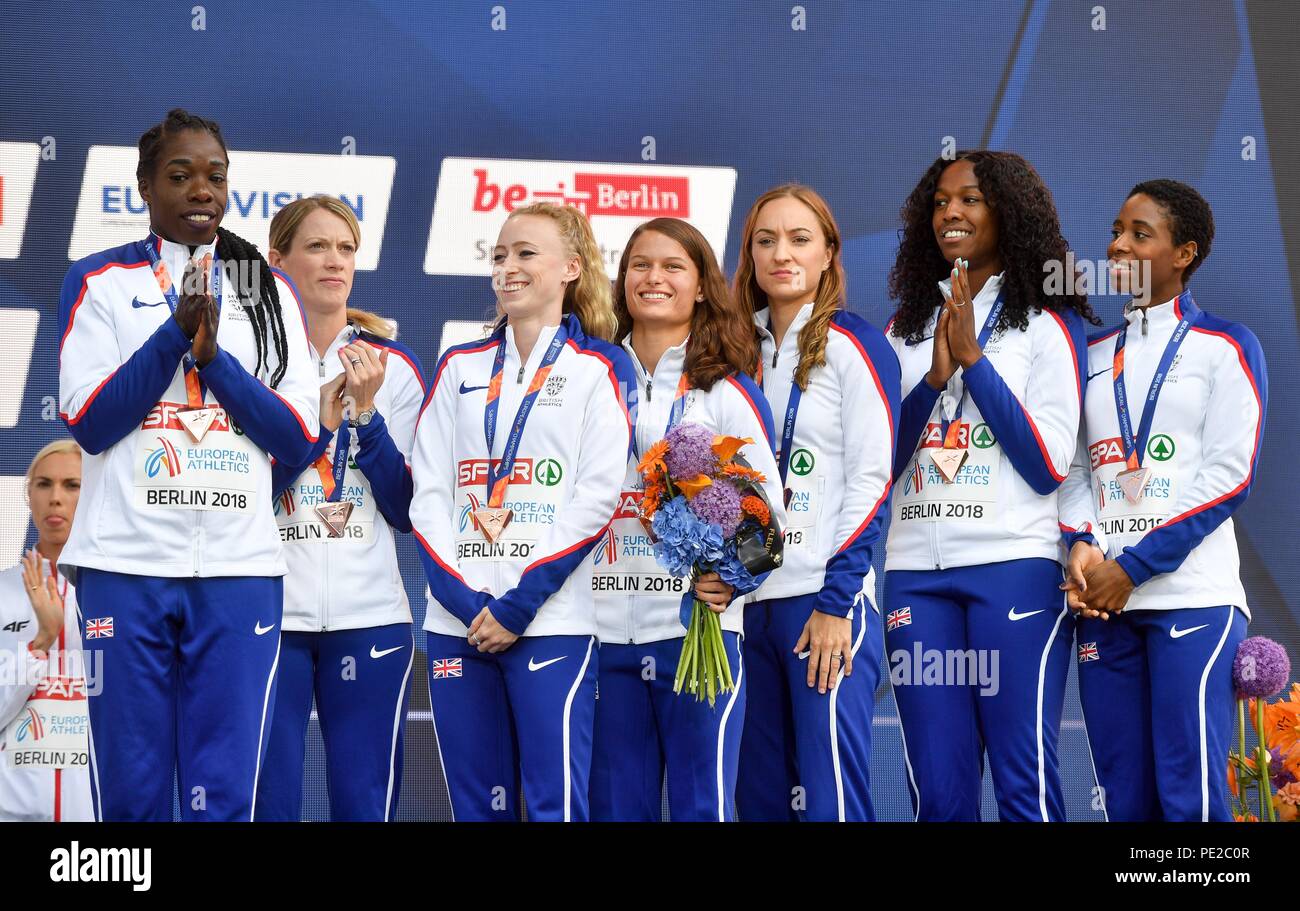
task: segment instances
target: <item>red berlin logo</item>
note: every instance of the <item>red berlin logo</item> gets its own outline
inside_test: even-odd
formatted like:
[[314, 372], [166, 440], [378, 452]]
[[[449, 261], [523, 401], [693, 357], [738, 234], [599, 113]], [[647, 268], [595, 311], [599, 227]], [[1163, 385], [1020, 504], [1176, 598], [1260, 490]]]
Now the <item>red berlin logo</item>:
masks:
[[564, 181], [559, 181], [554, 189], [531, 189], [522, 184], [499, 185], [490, 181], [485, 167], [473, 171], [476, 182], [473, 201], [473, 212], [490, 212], [500, 208], [508, 212], [532, 203], [545, 202], [576, 207], [589, 217], [602, 216], [621, 216], [642, 218], [665, 217], [689, 218], [690, 213], [690, 192], [689, 179], [685, 177], [589, 173], [575, 172], [572, 189], [567, 189]]

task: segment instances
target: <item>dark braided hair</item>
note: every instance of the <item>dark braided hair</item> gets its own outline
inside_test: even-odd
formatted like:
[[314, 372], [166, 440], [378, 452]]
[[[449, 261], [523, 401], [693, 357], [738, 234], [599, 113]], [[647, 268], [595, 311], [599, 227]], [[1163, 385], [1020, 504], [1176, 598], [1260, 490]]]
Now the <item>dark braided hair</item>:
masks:
[[1158, 204], [1169, 221], [1174, 245], [1180, 246], [1190, 241], [1196, 243], [1197, 250], [1194, 258], [1183, 271], [1182, 282], [1186, 282], [1209, 254], [1214, 235], [1214, 221], [1211, 207], [1201, 194], [1188, 184], [1172, 179], [1154, 179], [1139, 183], [1129, 192], [1128, 198], [1138, 194], [1148, 195]]
[[899, 251], [889, 278], [889, 295], [900, 304], [893, 318], [892, 335], [915, 343], [921, 341], [926, 325], [943, 300], [937, 282], [949, 276], [952, 268], [938, 248], [932, 224], [936, 189], [943, 170], [958, 160], [971, 160], [980, 189], [997, 218], [999, 227], [998, 254], [1006, 270], [1002, 287], [1006, 304], [995, 328], [1000, 333], [1012, 328], [1027, 330], [1030, 312], [1073, 310], [1090, 323], [1099, 324], [1084, 293], [1050, 295], [1045, 292], [1045, 264], [1056, 261], [1064, 265], [1068, 248], [1049, 189], [1031, 165], [1019, 154], [1000, 151], [959, 151], [954, 159], [939, 157], [927, 170], [902, 207]]
[[[257, 277], [250, 283], [242, 281], [234, 282], [238, 297], [252, 324], [257, 358], [254, 375], [261, 378], [267, 373], [269, 366], [268, 354], [273, 350], [276, 364], [269, 378], [269, 386], [276, 388], [285, 375], [288, 359], [288, 347], [282, 310], [274, 276], [269, 265], [256, 246], [224, 228], [217, 228], [216, 256], [230, 275], [247, 276], [254, 273]], [[153, 126], [140, 137], [136, 180], [152, 179], [164, 144], [168, 137], [183, 130], [203, 130], [214, 137], [228, 157], [228, 149], [217, 122], [194, 115], [182, 108], [170, 110], [162, 122]]]

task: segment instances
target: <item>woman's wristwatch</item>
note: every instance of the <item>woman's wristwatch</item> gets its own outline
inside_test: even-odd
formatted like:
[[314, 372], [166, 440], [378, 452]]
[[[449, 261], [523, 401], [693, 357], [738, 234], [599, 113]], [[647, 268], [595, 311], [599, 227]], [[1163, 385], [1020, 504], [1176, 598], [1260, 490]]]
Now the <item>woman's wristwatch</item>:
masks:
[[361, 412], [354, 417], [349, 419], [349, 425], [353, 427], [363, 427], [368, 425], [374, 417], [376, 413], [376, 408], [372, 407]]

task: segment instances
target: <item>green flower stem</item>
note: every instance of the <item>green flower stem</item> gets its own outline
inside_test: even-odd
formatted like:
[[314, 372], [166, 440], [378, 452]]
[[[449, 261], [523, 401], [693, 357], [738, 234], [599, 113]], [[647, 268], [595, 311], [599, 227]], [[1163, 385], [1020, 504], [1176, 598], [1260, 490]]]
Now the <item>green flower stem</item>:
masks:
[[1257, 758], [1256, 762], [1259, 785], [1259, 795], [1261, 807], [1260, 817], [1263, 818], [1265, 806], [1267, 809], [1267, 817], [1270, 822], [1276, 822], [1276, 812], [1273, 804], [1271, 788], [1269, 765], [1269, 756], [1265, 731], [1265, 698], [1256, 698], [1256, 708]]
[[1240, 768], [1237, 776], [1238, 784], [1238, 798], [1243, 819], [1248, 815], [1248, 805], [1246, 797], [1246, 783], [1245, 776], [1249, 775], [1252, 781], [1254, 777], [1253, 771], [1248, 769], [1245, 763], [1246, 749], [1245, 731], [1246, 727], [1246, 713], [1245, 708], [1246, 702], [1244, 698], [1238, 698], [1237, 703], [1238, 725], [1238, 761]]

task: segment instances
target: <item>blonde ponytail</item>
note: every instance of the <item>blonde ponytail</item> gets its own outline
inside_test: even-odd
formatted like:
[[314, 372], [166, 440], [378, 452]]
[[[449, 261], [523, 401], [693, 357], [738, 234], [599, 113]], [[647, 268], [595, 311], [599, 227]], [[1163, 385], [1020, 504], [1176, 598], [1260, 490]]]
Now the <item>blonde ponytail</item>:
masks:
[[395, 340], [397, 336], [397, 325], [396, 321], [385, 318], [371, 312], [354, 308], [347, 308], [346, 312], [347, 320], [361, 330], [373, 335], [391, 340]]
[[511, 211], [510, 218], [529, 215], [547, 217], [554, 221], [567, 251], [579, 258], [581, 271], [578, 278], [566, 286], [562, 311], [575, 314], [587, 335], [610, 341], [615, 340], [617, 322], [613, 302], [612, 286], [604, 267], [602, 256], [587, 217], [576, 208], [545, 203], [536, 203]]

